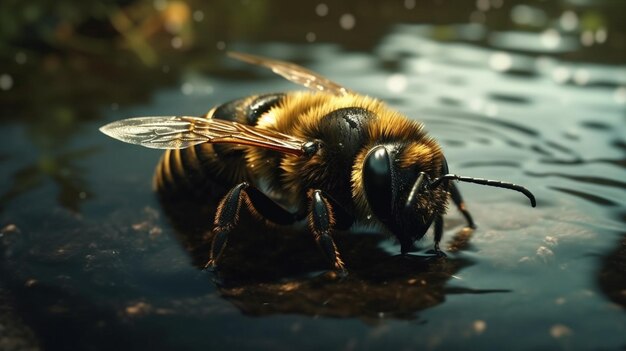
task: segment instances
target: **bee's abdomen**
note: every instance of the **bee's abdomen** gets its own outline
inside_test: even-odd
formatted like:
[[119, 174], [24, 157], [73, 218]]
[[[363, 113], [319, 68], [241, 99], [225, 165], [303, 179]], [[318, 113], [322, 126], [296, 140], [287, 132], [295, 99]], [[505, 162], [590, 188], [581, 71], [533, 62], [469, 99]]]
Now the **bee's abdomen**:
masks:
[[[247, 168], [243, 149], [235, 145], [225, 144], [213, 144], [206, 143], [179, 150], [167, 150], [163, 155], [155, 171], [153, 186], [159, 194], [171, 197], [181, 196], [186, 197], [204, 198], [208, 196], [218, 196], [237, 183], [250, 180], [250, 175]], [[268, 94], [238, 99], [218, 106], [209, 117], [227, 120], [249, 125], [254, 125], [262, 115], [281, 102], [285, 94]]]

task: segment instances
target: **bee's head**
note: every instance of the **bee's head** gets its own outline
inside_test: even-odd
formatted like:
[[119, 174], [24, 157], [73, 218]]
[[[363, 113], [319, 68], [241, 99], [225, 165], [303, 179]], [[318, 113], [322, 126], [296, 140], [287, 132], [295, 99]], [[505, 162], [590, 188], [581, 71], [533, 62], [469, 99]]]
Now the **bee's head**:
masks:
[[387, 143], [375, 145], [364, 154], [360, 167], [362, 195], [373, 215], [393, 233], [399, 240], [403, 254], [412, 249], [414, 241], [423, 237], [437, 216], [443, 215], [446, 210], [450, 181], [454, 180], [513, 190], [523, 193], [529, 199], [532, 206], [536, 206], [534, 195], [527, 189], [519, 185], [495, 180], [467, 177], [449, 174], [446, 160], [437, 144], [426, 139], [424, 143], [413, 143], [405, 144]]
[[446, 209], [448, 184], [439, 184], [433, 188], [431, 180], [447, 173], [447, 166], [439, 148], [434, 145], [416, 144], [405, 145], [393, 144], [377, 145], [371, 148], [364, 157], [361, 171], [364, 194], [368, 204], [374, 216], [388, 228], [398, 239], [402, 247], [402, 252], [410, 251], [414, 241], [423, 237], [437, 215], [443, 215]]

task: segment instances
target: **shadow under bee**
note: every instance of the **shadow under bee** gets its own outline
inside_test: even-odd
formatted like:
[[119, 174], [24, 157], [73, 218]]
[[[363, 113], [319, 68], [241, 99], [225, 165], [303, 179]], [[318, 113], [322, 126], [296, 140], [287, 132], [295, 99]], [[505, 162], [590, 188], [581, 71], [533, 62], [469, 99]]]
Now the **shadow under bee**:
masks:
[[[472, 230], [462, 229], [450, 241], [447, 249], [450, 255], [446, 260], [427, 255], [392, 256], [381, 247], [390, 240], [383, 234], [357, 232], [341, 232], [336, 234], [336, 241], [350, 270], [350, 274], [340, 281], [319, 272], [327, 270], [327, 263], [309, 231], [304, 226], [288, 227], [273, 227], [260, 222], [245, 211], [241, 214], [240, 223], [231, 233], [220, 267], [218, 287], [222, 296], [246, 314], [257, 316], [292, 313], [316, 316], [339, 317], [355, 317], [367, 320], [383, 318], [411, 319], [416, 317], [416, 312], [443, 303], [447, 294], [507, 292], [507, 290], [480, 290], [446, 287], [447, 281], [461, 270], [473, 264], [471, 260], [455, 257], [454, 253], [468, 248]], [[191, 256], [193, 265], [201, 270], [208, 260], [211, 238], [210, 232], [216, 205], [214, 199], [211, 204], [200, 205], [188, 200], [162, 200], [163, 208], [175, 228], [177, 238]]]

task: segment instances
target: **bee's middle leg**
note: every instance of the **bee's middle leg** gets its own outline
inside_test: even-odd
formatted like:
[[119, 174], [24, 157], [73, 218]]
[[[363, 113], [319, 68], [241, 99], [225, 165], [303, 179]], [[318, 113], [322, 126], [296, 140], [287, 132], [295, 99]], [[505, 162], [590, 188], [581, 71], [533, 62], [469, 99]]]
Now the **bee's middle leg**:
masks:
[[205, 267], [215, 269], [227, 243], [228, 239], [228, 235], [237, 224], [238, 224], [242, 203], [246, 205], [249, 211], [256, 213], [274, 223], [284, 225], [294, 223], [297, 219], [295, 215], [283, 208], [273, 200], [255, 187], [245, 182], [243, 182], [233, 187], [224, 197], [219, 204], [215, 216], [213, 231], [213, 239], [210, 252], [210, 258]]
[[321, 190], [311, 190], [308, 195], [310, 201], [310, 205], [308, 221], [310, 228], [314, 235], [316, 241], [328, 261], [336, 272], [343, 276], [347, 274], [343, 260], [342, 260], [336, 245], [332, 237], [332, 233], [335, 228], [346, 229], [352, 224], [353, 219], [330, 198], [324, 195]]

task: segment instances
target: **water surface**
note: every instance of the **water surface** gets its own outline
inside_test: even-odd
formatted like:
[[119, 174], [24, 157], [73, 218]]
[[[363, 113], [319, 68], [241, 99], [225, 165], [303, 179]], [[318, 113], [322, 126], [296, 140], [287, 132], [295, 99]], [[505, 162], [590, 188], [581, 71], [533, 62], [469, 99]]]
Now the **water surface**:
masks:
[[[1, 133], [6, 146], [0, 153], [2, 197], [0, 217], [2, 257], [0, 290], [11, 337], [2, 339], [8, 347], [32, 346], [47, 349], [295, 349], [492, 349], [619, 349], [626, 346], [625, 222], [626, 218], [626, 68], [623, 52], [596, 43], [598, 54], [592, 56], [583, 25], [587, 6], [576, 7], [577, 26], [570, 30], [571, 10], [505, 5], [507, 21], [542, 21], [543, 28], [528, 30], [528, 22], [507, 27], [479, 21], [482, 7], [501, 3], [478, 1], [476, 9], [468, 9], [462, 20], [449, 18], [446, 25], [398, 20], [357, 50], [349, 44], [323, 40], [323, 29], [312, 42], [229, 40], [227, 48], [300, 63], [356, 91], [383, 99], [408, 116], [423, 122], [431, 135], [441, 142], [452, 173], [504, 180], [527, 186], [537, 197], [538, 206], [532, 209], [524, 197], [515, 192], [466, 184], [459, 185], [479, 228], [465, 231], [462, 216], [452, 208], [446, 217], [445, 240], [449, 257], [446, 261], [393, 258], [400, 249], [393, 240], [360, 228], [336, 238], [353, 273], [345, 282], [329, 281], [313, 274], [325, 265], [304, 228], [266, 229], [245, 215], [224, 263], [230, 279], [222, 285], [214, 283], [212, 274], [201, 270], [209, 246], [202, 236], [212, 220], [212, 208], [160, 203], [151, 190], [151, 176], [161, 152], [121, 144], [97, 132], [100, 125], [129, 116], [201, 114], [220, 103], [250, 94], [300, 89], [265, 71], [220, 57], [212, 68], [190, 65], [168, 78], [111, 74], [110, 93], [67, 107], [49, 97], [41, 107], [6, 104], [24, 119], [4, 118]], [[128, 98], [139, 85], [154, 87]], [[600, 3], [595, 11], [607, 14], [612, 7]], [[56, 128], [40, 121], [46, 112]], [[312, 3], [310, 11], [320, 18], [319, 8]], [[431, 245], [430, 237], [419, 243], [426, 249]], [[619, 27], [607, 37], [623, 35]], [[410, 11], [412, 2], [404, 1], [404, 10]], [[592, 40], [604, 39], [595, 30]], [[365, 21], [357, 16], [356, 29]]]

